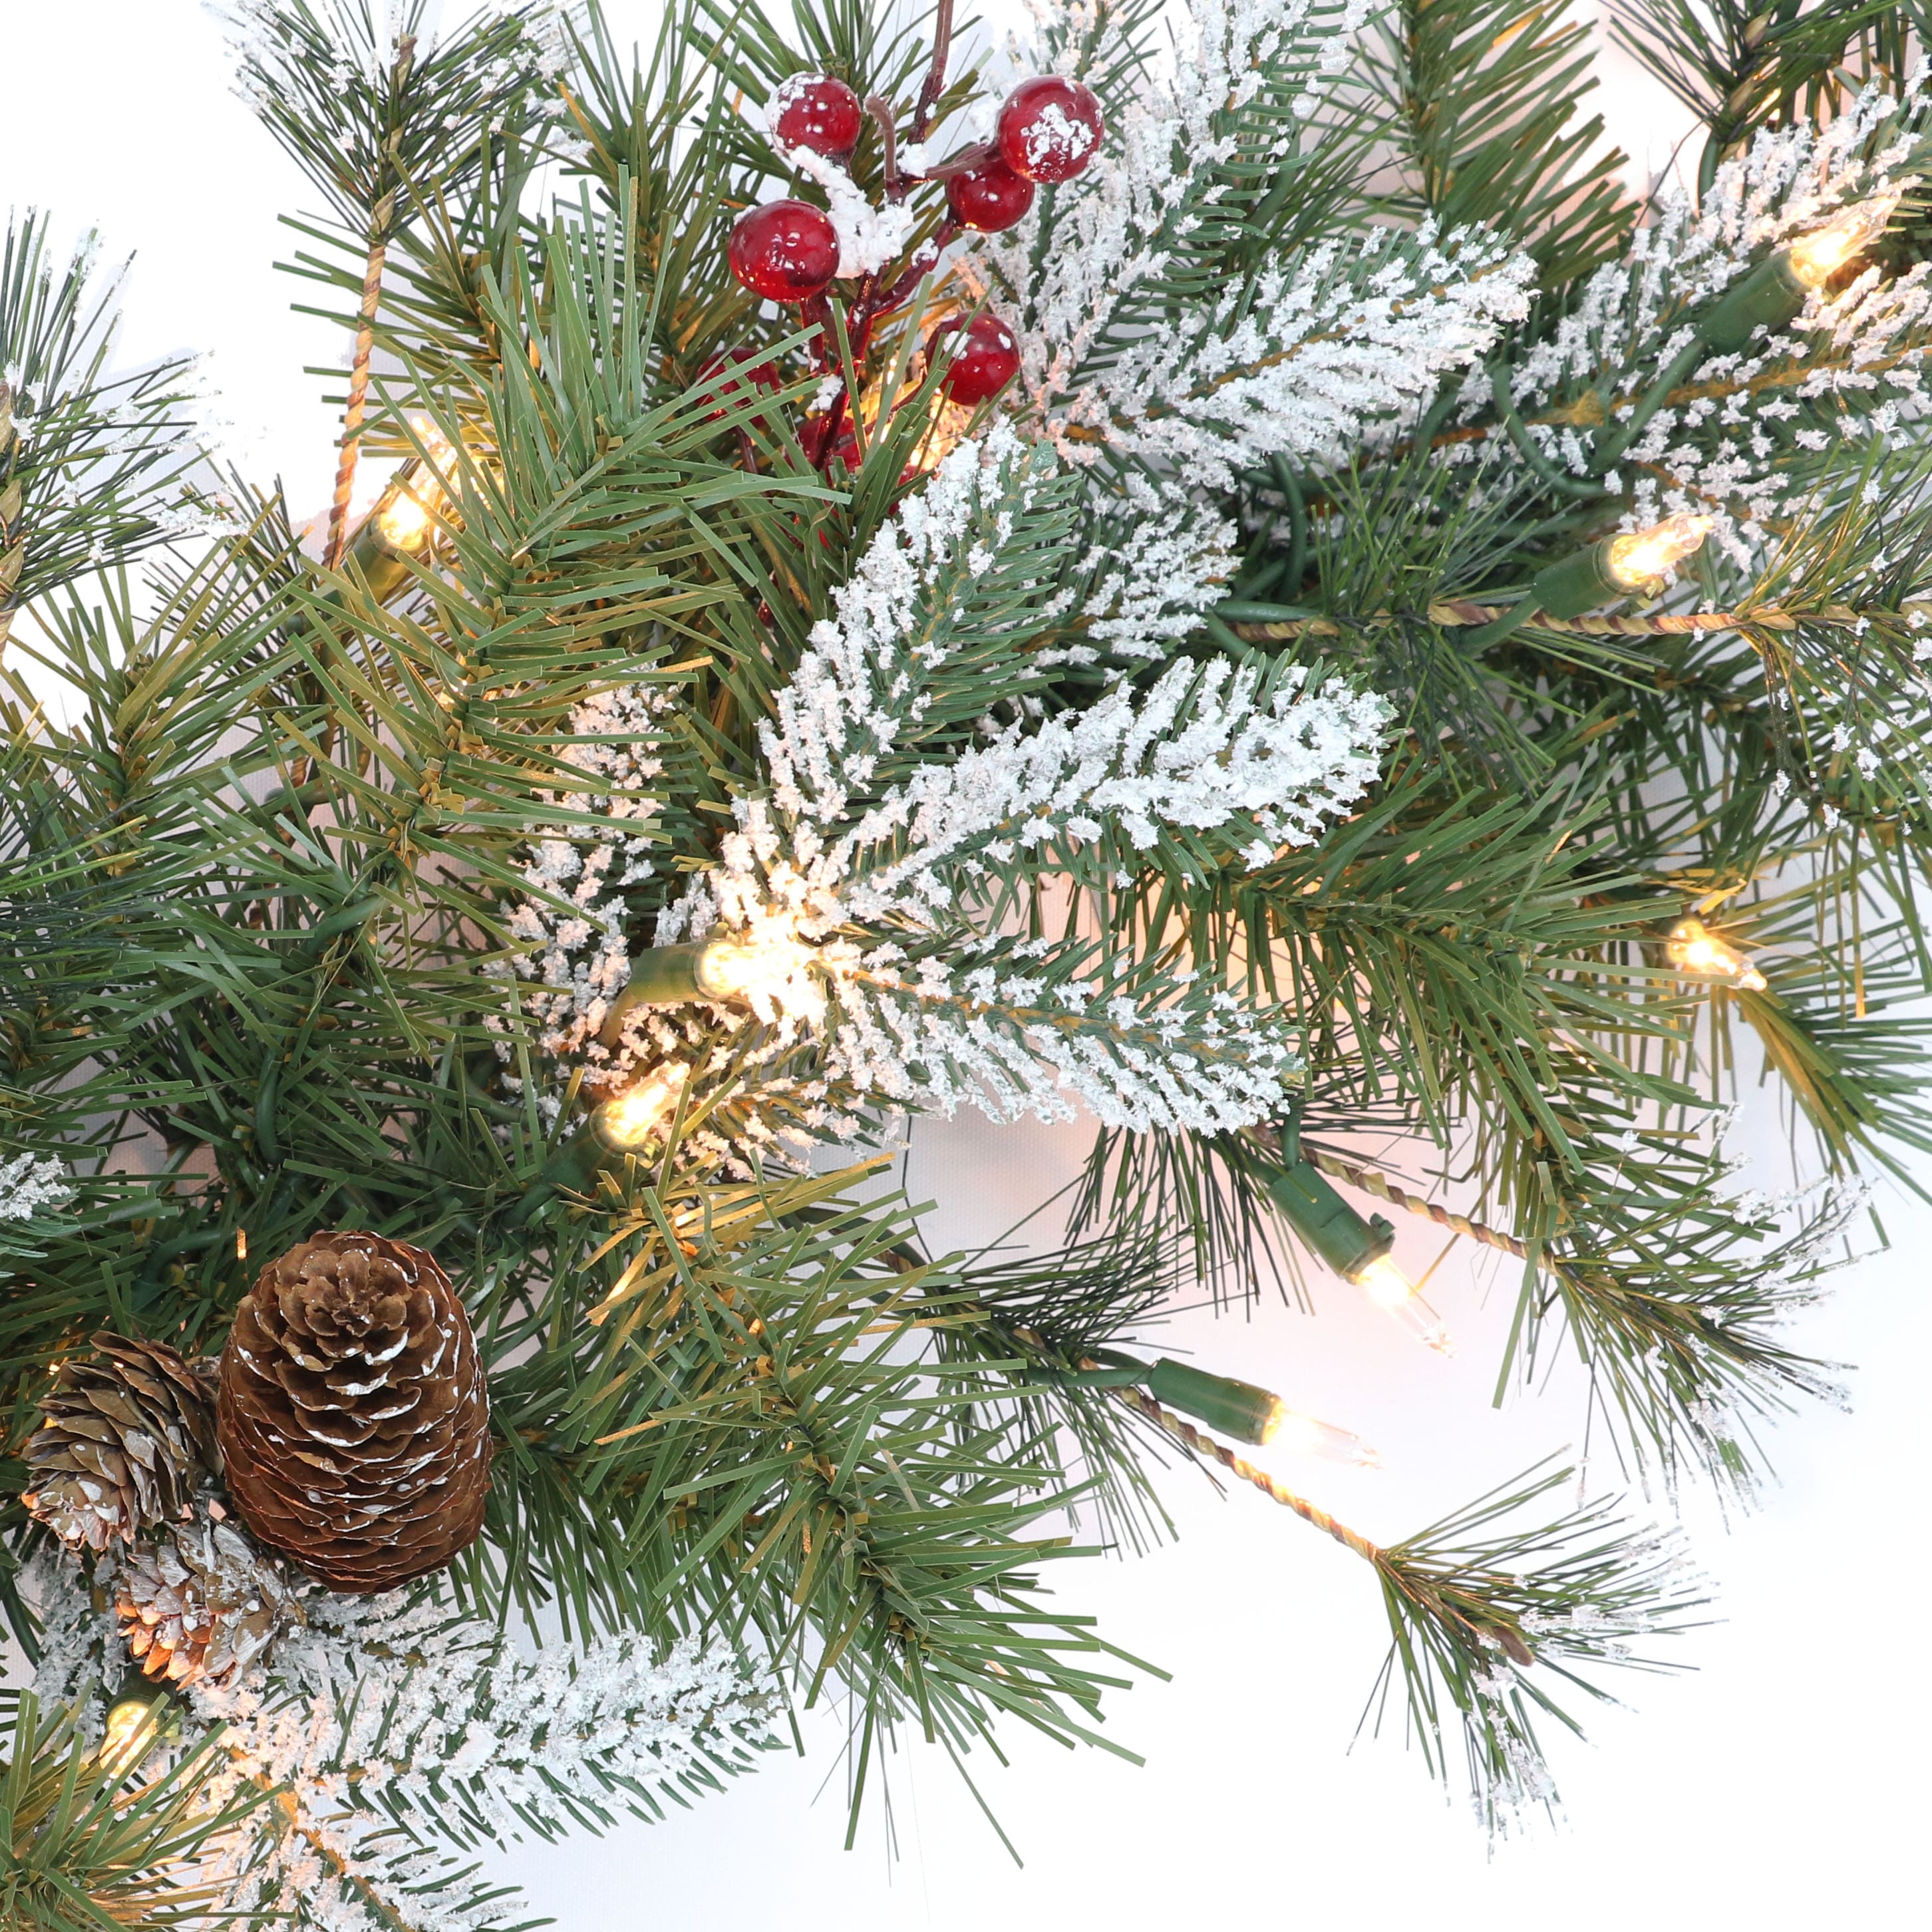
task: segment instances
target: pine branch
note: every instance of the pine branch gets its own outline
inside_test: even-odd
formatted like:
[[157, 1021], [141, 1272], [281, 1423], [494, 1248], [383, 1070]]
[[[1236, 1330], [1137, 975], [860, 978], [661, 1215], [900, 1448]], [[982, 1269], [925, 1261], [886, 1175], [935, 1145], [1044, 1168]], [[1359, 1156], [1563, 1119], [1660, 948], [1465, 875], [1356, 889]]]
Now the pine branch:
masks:
[[192, 1752], [162, 1774], [130, 1789], [125, 1771], [103, 1762], [65, 1714], [46, 1714], [32, 1693], [11, 1693], [6, 1763], [0, 1769], [0, 1908], [9, 1924], [40, 1932], [106, 1932], [124, 1925], [186, 1928], [206, 1924], [206, 1912], [218, 1901], [220, 1888], [195, 1882], [197, 1862], [206, 1846], [242, 1826], [258, 1801], [250, 1796], [210, 1802], [209, 1786], [220, 1766], [220, 1752], [210, 1745]]
[[1622, 154], [1592, 152], [1603, 140], [1602, 116], [1582, 117], [1582, 104], [1594, 87], [1588, 27], [1566, 17], [1566, 8], [1498, 0], [1474, 5], [1444, 4], [1442, 0], [1410, 0], [1372, 20], [1353, 83], [1368, 98], [1370, 128], [1385, 164], [1373, 182], [1377, 212], [1414, 220], [1432, 218], [1445, 228], [1492, 221], [1522, 238], [1534, 251], [1546, 284], [1555, 288], [1576, 281], [1619, 250], [1634, 215], [1616, 184]]
[[1844, 58], [1850, 45], [1899, 14], [1892, 0], [1828, 0], [1808, 7], [1790, 4], [1754, 10], [1730, 0], [1618, 0], [1611, 29], [1612, 39], [1651, 71], [1706, 124], [1709, 131], [1700, 165], [1700, 190], [1708, 190], [1719, 164], [1740, 150], [1757, 128], [1790, 124], [1800, 116], [1819, 118], [1844, 104]]
[[1688, 1615], [1708, 1600], [1690, 1594], [1698, 1579], [1676, 1580], [1684, 1559], [1668, 1540], [1629, 1533], [1612, 1502], [1582, 1505], [1539, 1529], [1502, 1526], [1575, 1477], [1575, 1469], [1532, 1470], [1394, 1546], [1378, 1546], [1138, 1390], [1123, 1389], [1117, 1398], [1202, 1460], [1218, 1464], [1371, 1564], [1378, 1576], [1394, 1641], [1370, 1702], [1378, 1728], [1399, 1670], [1406, 1701], [1406, 1730], [1436, 1774], [1448, 1782], [1451, 1762], [1444, 1736], [1445, 1704], [1460, 1718], [1469, 1793], [1484, 1824], [1498, 1834], [1530, 1803], [1552, 1806], [1556, 1796], [1534, 1726], [1538, 1712], [1580, 1736], [1580, 1726], [1558, 1703], [1555, 1678], [1594, 1698], [1609, 1699], [1578, 1667], [1609, 1664], [1643, 1669], [1669, 1668], [1630, 1656], [1631, 1640], [1683, 1632]]
[[199, 453], [192, 438], [186, 360], [168, 358], [147, 370], [125, 373], [112, 367], [118, 276], [103, 283], [94, 274], [94, 238], [85, 236], [65, 266], [56, 266], [44, 219], [32, 212], [10, 220], [0, 254], [0, 650], [4, 649], [19, 611], [97, 568], [122, 563], [164, 538], [177, 518], [172, 497]]

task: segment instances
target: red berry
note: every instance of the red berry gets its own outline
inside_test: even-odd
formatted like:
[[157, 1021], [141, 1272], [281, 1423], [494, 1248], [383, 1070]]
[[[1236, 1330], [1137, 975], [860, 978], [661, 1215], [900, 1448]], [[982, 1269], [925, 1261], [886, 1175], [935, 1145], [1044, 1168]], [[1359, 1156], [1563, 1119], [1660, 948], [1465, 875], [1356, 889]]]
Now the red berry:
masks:
[[1088, 166], [1103, 136], [1104, 124], [1098, 99], [1088, 87], [1057, 76], [1041, 76], [1024, 81], [1010, 93], [1000, 110], [996, 129], [999, 148], [1007, 164], [1017, 173], [1034, 182], [1056, 183], [1077, 176]]
[[736, 278], [754, 293], [776, 302], [801, 302], [820, 292], [835, 276], [840, 254], [837, 232], [830, 218], [819, 208], [788, 198], [764, 204], [740, 215], [734, 229], [728, 248], [729, 266]]
[[863, 124], [863, 112], [859, 97], [846, 82], [828, 75], [793, 75], [780, 85], [773, 97], [767, 123], [777, 142], [789, 148], [804, 148], [829, 157], [844, 158], [856, 147]]
[[[759, 352], [742, 345], [714, 355], [698, 372], [697, 382], [706, 385], [701, 398], [718, 405], [706, 412], [706, 421], [721, 421], [731, 406], [746, 397], [746, 382], [766, 393], [775, 393], [783, 387], [782, 377], [768, 361], [748, 371], [742, 381], [735, 374], [718, 382], [711, 380], [739, 365], [754, 360]], [[755, 417], [751, 420], [763, 425], [764, 418]]]
[[[970, 407], [996, 395], [1017, 374], [1022, 363], [1018, 340], [1009, 327], [995, 315], [982, 312], [966, 326], [964, 340], [958, 346], [940, 386], [952, 400]], [[941, 335], [960, 326], [956, 321], [947, 321], [933, 331], [926, 344], [928, 361], [937, 355]]]
[[949, 212], [960, 226], [987, 232], [999, 232], [1011, 227], [1023, 218], [1032, 204], [1035, 191], [1033, 182], [1014, 172], [997, 149], [989, 146], [982, 156], [946, 179]]

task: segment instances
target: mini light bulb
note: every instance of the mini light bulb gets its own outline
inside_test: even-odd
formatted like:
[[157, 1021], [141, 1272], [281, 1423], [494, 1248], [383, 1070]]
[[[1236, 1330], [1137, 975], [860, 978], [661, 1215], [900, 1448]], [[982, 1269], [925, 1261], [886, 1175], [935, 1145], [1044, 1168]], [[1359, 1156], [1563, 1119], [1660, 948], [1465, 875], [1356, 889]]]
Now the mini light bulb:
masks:
[[1382, 1466], [1376, 1451], [1352, 1432], [1289, 1408], [1277, 1402], [1273, 1416], [1262, 1430], [1262, 1442], [1295, 1454], [1318, 1457], [1337, 1462], [1370, 1468]]
[[1607, 574], [1618, 587], [1633, 592], [1651, 592], [1681, 561], [1701, 548], [1716, 520], [1708, 515], [1679, 512], [1640, 531], [1622, 534], [1611, 540], [1607, 559]]
[[457, 450], [429, 417], [412, 412], [407, 422], [426, 454], [377, 514], [377, 528], [385, 540], [397, 548], [413, 549], [424, 541], [436, 513], [447, 500]]
[[1768, 984], [1762, 974], [1740, 952], [1693, 916], [1677, 921], [1666, 936], [1666, 956], [1670, 964], [1682, 973], [1698, 976], [1725, 980], [1745, 990], [1764, 991]]
[[814, 949], [796, 939], [784, 922], [776, 919], [766, 920], [741, 938], [722, 938], [706, 944], [696, 968], [699, 989], [707, 998], [742, 1000], [763, 1007], [779, 1000], [806, 976], [816, 957]]
[[428, 462], [440, 481], [447, 482], [456, 448], [431, 418], [420, 412], [410, 412], [406, 418], [410, 428], [425, 451]]
[[670, 1063], [655, 1070], [638, 1083], [598, 1108], [597, 1124], [607, 1138], [616, 1146], [628, 1148], [642, 1146], [652, 1137], [673, 1108], [688, 1077], [688, 1069], [681, 1064]]
[[414, 549], [422, 542], [431, 523], [431, 512], [410, 488], [405, 487], [383, 506], [376, 518], [377, 527], [384, 540], [398, 549]]
[[165, 1709], [164, 1695], [145, 1696], [137, 1694], [122, 1696], [110, 1708], [105, 1721], [104, 1735], [97, 1761], [111, 1774], [123, 1777], [138, 1766], [154, 1747]]
[[1376, 1302], [1424, 1344], [1445, 1355], [1454, 1353], [1454, 1346], [1445, 1327], [1389, 1257], [1384, 1254], [1369, 1262], [1351, 1278]]
[[1786, 256], [1792, 275], [1808, 290], [1819, 290], [1846, 263], [1865, 250], [1882, 235], [1896, 205], [1895, 198], [1882, 196], [1842, 209], [1821, 227], [1802, 236], [1790, 244]]

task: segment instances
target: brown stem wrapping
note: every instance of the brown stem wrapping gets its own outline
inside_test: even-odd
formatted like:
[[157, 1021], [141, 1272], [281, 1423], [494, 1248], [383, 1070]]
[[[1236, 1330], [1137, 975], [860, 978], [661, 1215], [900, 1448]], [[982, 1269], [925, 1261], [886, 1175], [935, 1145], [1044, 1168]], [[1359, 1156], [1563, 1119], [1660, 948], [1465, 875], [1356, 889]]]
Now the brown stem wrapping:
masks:
[[[1633, 616], [1601, 615], [1560, 620], [1540, 615], [1532, 621], [1535, 629], [1581, 635], [1635, 637], [1696, 634], [1742, 628], [1794, 631], [1804, 620], [1852, 623], [1859, 614], [1845, 607], [1832, 605], [1818, 613], [1795, 613], [1777, 608]], [[1342, 635], [1342, 627], [1332, 619], [1317, 617], [1268, 622], [1236, 622], [1230, 626], [1238, 637], [1250, 641], [1285, 640], [1304, 635]], [[1486, 605], [1461, 600], [1441, 600], [1428, 605], [1426, 616], [1429, 622], [1444, 628], [1480, 626], [1499, 617], [1508, 607]], [[1392, 622], [1396, 613], [1378, 612], [1375, 619]]]
[[1363, 1191], [1486, 1245], [1521, 1258], [1528, 1256], [1526, 1244], [1513, 1236], [1489, 1227], [1419, 1196], [1409, 1194], [1376, 1170], [1360, 1167], [1339, 1156], [1304, 1148], [1304, 1156], [1322, 1172]]
[[338, 464], [331, 508], [324, 565], [332, 570], [340, 564], [346, 544], [348, 510], [356, 469], [373, 350], [374, 322], [379, 305], [388, 235], [396, 197], [393, 189], [378, 201], [370, 214], [370, 239]]
[[1380, 1547], [1341, 1523], [1320, 1508], [1172, 1411], [1139, 1389], [1127, 1387], [1112, 1391], [1124, 1404], [1153, 1422], [1193, 1454], [1213, 1460], [1379, 1568], [1383, 1554]]

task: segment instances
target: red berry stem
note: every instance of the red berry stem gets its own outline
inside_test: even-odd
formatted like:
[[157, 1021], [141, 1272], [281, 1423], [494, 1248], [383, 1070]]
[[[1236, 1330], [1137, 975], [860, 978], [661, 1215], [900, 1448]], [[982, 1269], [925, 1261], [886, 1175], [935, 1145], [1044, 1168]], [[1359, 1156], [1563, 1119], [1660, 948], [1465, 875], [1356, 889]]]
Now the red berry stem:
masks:
[[990, 141], [974, 142], [959, 149], [944, 162], [928, 168], [920, 178], [928, 182], [941, 182], [974, 166], [997, 152], [997, 144]]
[[876, 298], [872, 306], [870, 319], [892, 312], [910, 298], [925, 275], [929, 272], [946, 246], [962, 232], [958, 224], [950, 219], [942, 224], [934, 236], [916, 250], [910, 264], [888, 290]]
[[953, 0], [938, 0], [934, 21], [933, 61], [919, 98], [911, 135], [913, 142], [922, 142], [931, 125], [933, 111], [945, 87], [952, 21]]
[[815, 328], [814, 364], [816, 374], [826, 374], [832, 365], [829, 327], [830, 309], [825, 297], [822, 293], [800, 304], [801, 320]]
[[890, 200], [896, 202], [903, 200], [906, 188], [898, 170], [893, 111], [889, 101], [875, 94], [866, 98], [864, 106], [879, 128], [884, 152], [885, 190]]

